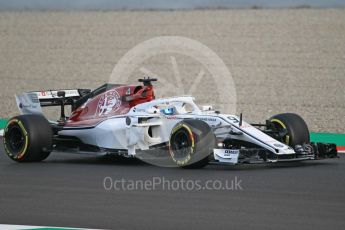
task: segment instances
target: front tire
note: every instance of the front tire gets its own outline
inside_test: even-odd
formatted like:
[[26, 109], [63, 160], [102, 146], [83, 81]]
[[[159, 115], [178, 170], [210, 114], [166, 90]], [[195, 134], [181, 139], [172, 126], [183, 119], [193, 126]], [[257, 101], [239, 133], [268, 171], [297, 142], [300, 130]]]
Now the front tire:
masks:
[[37, 162], [42, 161], [47, 158], [52, 150], [52, 142], [53, 132], [50, 124], [44, 117], [40, 115], [31, 114], [29, 115], [23, 115], [14, 117], [8, 122], [4, 132], [4, 136], [3, 140], [6, 154], [13, 160], [17, 162]]
[[294, 146], [299, 145], [310, 143], [310, 136], [308, 127], [305, 121], [299, 115], [292, 113], [282, 113], [284, 114], [279, 114], [274, 116], [269, 119], [274, 125], [276, 129], [280, 130], [284, 129], [288, 132], [285, 133], [287, 134], [282, 137], [284, 143], [292, 147], [296, 147]]
[[209, 163], [209, 155], [213, 152], [215, 144], [215, 137], [211, 129], [208, 124], [204, 122], [199, 120], [188, 119], [178, 123], [173, 129], [170, 136], [169, 143], [169, 149], [170, 155], [173, 161], [179, 166], [183, 168], [201, 168], [205, 166]]

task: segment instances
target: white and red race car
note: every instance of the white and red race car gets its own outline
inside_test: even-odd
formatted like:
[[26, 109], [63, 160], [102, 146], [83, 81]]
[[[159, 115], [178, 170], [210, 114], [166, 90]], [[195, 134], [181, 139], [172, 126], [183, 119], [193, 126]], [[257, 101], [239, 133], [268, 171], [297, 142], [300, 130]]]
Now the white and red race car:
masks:
[[[18, 107], [22, 115], [11, 118], [4, 131], [4, 145], [7, 155], [12, 159], [18, 162], [28, 162], [41, 161], [48, 157], [53, 150], [58, 151], [100, 154], [114, 154], [129, 157], [140, 157], [142, 153], [150, 153], [150, 156], [162, 155], [170, 159], [173, 165], [188, 168], [202, 167], [211, 162], [230, 164], [311, 160], [325, 158], [332, 158], [337, 156], [336, 144], [310, 143], [308, 127], [302, 118], [296, 114], [288, 113], [276, 115], [267, 120], [265, 124], [250, 124], [242, 120], [242, 116], [237, 116], [213, 111], [211, 106], [197, 107], [192, 96], [184, 96], [155, 99], [152, 83], [156, 78], [138, 79], [143, 85], [124, 85], [106, 84], [92, 91], [84, 89], [36, 92], [28, 92], [16, 97]], [[60, 119], [56, 122], [48, 121], [43, 115], [42, 110], [43, 106], [61, 106]], [[65, 105], [71, 105], [71, 116], [65, 117]]]

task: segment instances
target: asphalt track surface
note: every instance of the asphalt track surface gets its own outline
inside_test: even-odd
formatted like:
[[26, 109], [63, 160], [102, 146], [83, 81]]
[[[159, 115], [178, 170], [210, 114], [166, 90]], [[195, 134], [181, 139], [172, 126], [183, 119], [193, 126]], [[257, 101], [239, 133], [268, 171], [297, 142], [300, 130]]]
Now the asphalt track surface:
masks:
[[[266, 165], [218, 166], [212, 165], [200, 170], [186, 170], [174, 168], [162, 168], [146, 164], [136, 160], [111, 159], [102, 157], [84, 156], [62, 153], [54, 153], [45, 161], [41, 163], [20, 164], [12, 162], [5, 154], [1, 143], [0, 153], [0, 224], [7, 224], [80, 227], [88, 228], [121, 229], [261, 229], [343, 229], [345, 222], [344, 214], [345, 210], [345, 157], [320, 161]], [[157, 176], [166, 180], [213, 180], [230, 181], [236, 178], [241, 181], [242, 190], [196, 190], [188, 191], [180, 189], [176, 191], [159, 188], [147, 191], [138, 190], [130, 191], [105, 190], [103, 185], [104, 177], [129, 180], [151, 180]]]

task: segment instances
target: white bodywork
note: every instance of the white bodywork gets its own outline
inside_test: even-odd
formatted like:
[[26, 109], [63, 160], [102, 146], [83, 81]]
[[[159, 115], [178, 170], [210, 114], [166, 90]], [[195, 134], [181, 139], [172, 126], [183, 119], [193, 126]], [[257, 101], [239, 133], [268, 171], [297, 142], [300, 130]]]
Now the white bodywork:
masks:
[[[182, 120], [190, 118], [202, 120], [208, 123], [217, 137], [228, 137], [253, 143], [277, 155], [295, 154], [295, 151], [290, 147], [278, 141], [267, 135], [258, 129], [243, 121], [240, 127], [239, 117], [232, 115], [216, 113], [210, 110], [211, 106], [204, 106], [202, 111], [194, 102], [194, 98], [190, 96], [183, 96], [181, 97], [175, 97], [159, 99], [138, 105], [130, 109], [127, 114], [111, 117], [93, 127], [83, 127], [69, 128], [59, 131], [59, 135], [78, 137], [83, 143], [100, 147], [100, 148], [118, 150], [128, 151], [128, 155], [134, 156], [137, 150], [146, 150], [153, 146], [168, 142], [171, 131], [176, 124]], [[236, 164], [238, 159], [239, 151], [229, 150], [220, 148], [214, 150], [214, 156], [215, 160], [226, 163]], [[174, 113], [167, 115], [163, 111], [168, 108], [173, 108]]]

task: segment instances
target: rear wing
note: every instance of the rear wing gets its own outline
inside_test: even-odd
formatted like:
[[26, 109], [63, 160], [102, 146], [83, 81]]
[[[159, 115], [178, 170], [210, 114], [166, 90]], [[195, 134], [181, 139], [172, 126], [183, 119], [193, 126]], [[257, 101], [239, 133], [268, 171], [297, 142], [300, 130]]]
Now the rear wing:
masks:
[[[75, 101], [79, 99], [92, 91], [89, 89], [65, 89], [63, 90], [57, 90], [37, 91], [27, 92], [20, 95], [15, 95], [18, 108], [22, 114], [42, 114], [42, 107], [52, 106], [71, 105], [73, 108]], [[65, 94], [63, 98], [57, 95], [62, 92]], [[63, 105], [62, 103], [63, 100]]]
[[[29, 92], [36, 94], [41, 106], [43, 107], [50, 106], [60, 106], [61, 104], [61, 99], [58, 95], [58, 92], [65, 92], [65, 98], [67, 99], [71, 98], [72, 99], [79, 99], [81, 96], [77, 88], [73, 90], [54, 90], [35, 92]], [[71, 104], [71, 100], [67, 100], [65, 103], [65, 105], [69, 105]]]

